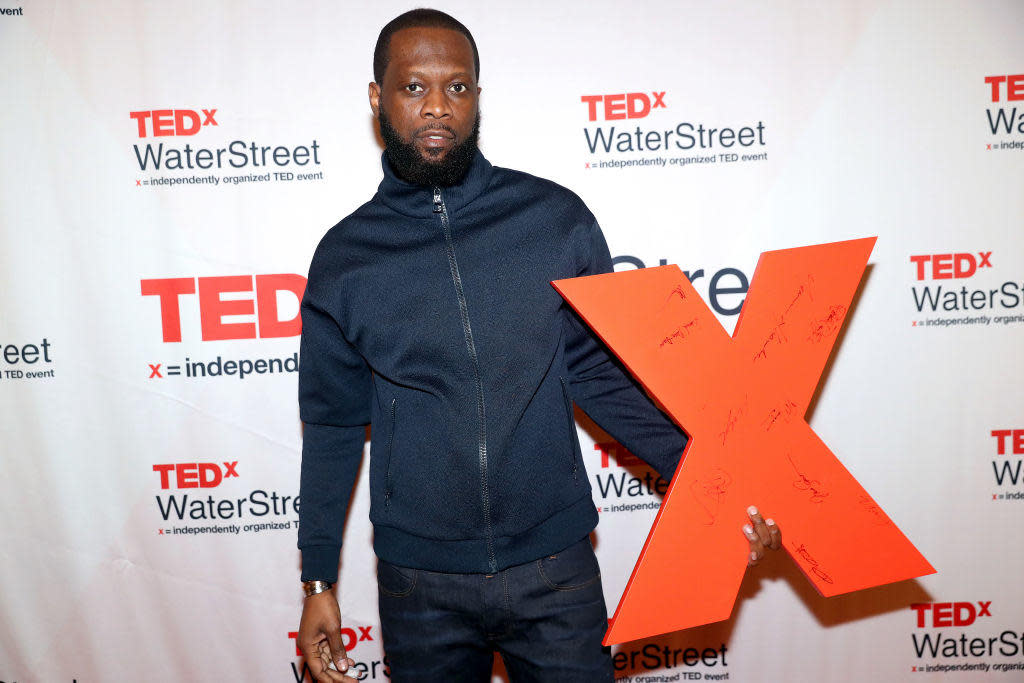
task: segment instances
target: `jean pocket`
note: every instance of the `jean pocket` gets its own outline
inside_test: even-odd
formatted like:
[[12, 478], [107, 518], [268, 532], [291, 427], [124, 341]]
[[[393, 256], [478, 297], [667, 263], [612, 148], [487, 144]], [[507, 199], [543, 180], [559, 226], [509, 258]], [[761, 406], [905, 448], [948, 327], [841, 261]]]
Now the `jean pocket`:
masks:
[[545, 584], [553, 590], [566, 591], [578, 590], [599, 582], [601, 577], [599, 565], [589, 538], [588, 536], [563, 551], [536, 561], [540, 575]]
[[377, 575], [379, 591], [386, 596], [398, 598], [405, 597], [411, 594], [417, 583], [417, 570], [408, 568], [399, 567], [378, 559]]

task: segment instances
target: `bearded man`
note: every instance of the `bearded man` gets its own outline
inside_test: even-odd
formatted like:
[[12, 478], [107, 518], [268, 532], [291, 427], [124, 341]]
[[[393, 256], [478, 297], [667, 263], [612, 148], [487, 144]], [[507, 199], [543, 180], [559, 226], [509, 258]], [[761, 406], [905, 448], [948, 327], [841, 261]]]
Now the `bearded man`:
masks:
[[[360, 464], [366, 424], [372, 424], [370, 491], [383, 641], [393, 681], [489, 681], [494, 651], [501, 654], [512, 681], [613, 681], [611, 658], [600, 642], [608, 622], [599, 569], [589, 537], [598, 520], [573, 421], [573, 403], [668, 480], [675, 470], [687, 438], [640, 390], [550, 286], [551, 280], [609, 272], [613, 264], [595, 217], [575, 194], [551, 182], [490, 164], [478, 150], [480, 60], [472, 34], [454, 18], [434, 10], [413, 10], [386, 24], [377, 42], [369, 101], [384, 140], [383, 179], [374, 197], [326, 233], [314, 255], [302, 307], [300, 411], [304, 426], [299, 537], [306, 594], [298, 640], [316, 681], [352, 681], [350, 660], [341, 644], [339, 607], [334, 592], [344, 516]], [[747, 533], [754, 563], [767, 547], [780, 547], [779, 528], [754, 513]]]

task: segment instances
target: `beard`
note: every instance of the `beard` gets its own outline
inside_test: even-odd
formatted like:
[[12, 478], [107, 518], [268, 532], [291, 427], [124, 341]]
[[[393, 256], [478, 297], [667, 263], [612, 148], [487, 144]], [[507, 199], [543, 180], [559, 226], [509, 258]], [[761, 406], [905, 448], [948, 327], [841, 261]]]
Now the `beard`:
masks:
[[[382, 109], [380, 108], [378, 118], [388, 160], [397, 174], [401, 179], [414, 185], [448, 187], [456, 184], [462, 180], [471, 165], [478, 147], [480, 112], [477, 112], [472, 130], [467, 138], [454, 146], [438, 161], [422, 155], [412, 142], [405, 142], [393, 127]], [[432, 128], [442, 128], [454, 134], [454, 129], [440, 122], [431, 125]]]

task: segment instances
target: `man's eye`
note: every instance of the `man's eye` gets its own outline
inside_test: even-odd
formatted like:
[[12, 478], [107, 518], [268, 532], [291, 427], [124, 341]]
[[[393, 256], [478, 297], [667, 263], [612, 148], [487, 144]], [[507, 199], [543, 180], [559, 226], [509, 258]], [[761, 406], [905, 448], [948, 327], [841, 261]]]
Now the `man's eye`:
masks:
[[423, 90], [422, 85], [415, 83], [411, 83], [404, 87], [410, 92], [419, 92]]
[[450, 86], [451, 90], [456, 93], [461, 93], [466, 91], [467, 89], [466, 85], [462, 83], [455, 83]]

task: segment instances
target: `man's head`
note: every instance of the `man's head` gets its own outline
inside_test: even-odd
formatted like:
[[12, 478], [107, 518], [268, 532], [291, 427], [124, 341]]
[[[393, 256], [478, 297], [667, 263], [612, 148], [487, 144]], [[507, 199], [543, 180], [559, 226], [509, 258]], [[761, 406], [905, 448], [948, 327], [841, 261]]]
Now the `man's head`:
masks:
[[448, 186], [456, 183], [463, 177], [476, 152], [479, 122], [479, 60], [475, 44], [469, 31], [453, 17], [435, 10], [421, 9], [408, 12], [389, 22], [380, 33], [374, 56], [374, 81], [369, 84], [370, 106], [379, 122], [389, 161], [401, 178], [415, 184]]

